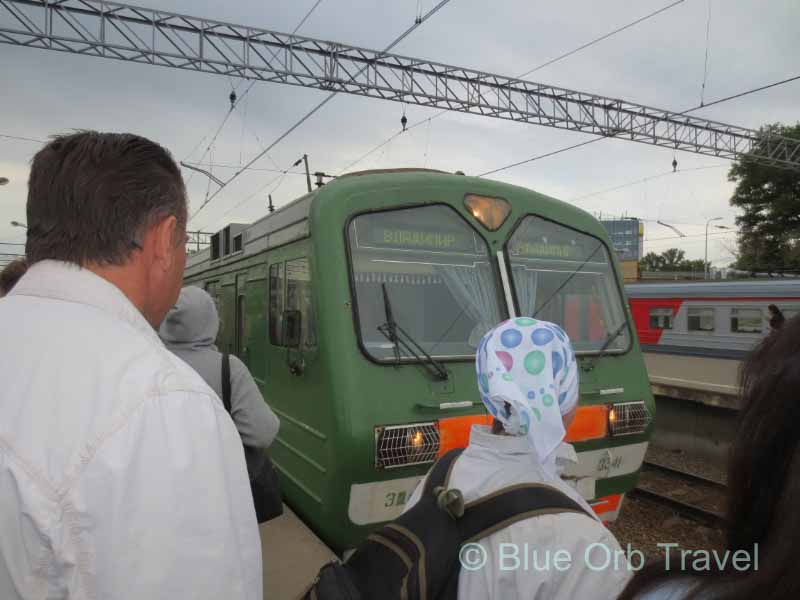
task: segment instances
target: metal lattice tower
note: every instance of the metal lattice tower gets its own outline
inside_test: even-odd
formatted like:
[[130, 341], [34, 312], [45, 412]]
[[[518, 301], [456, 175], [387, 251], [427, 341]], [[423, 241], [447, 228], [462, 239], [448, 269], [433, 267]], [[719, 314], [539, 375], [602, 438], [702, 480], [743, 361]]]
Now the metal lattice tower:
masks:
[[792, 139], [616, 99], [332, 42], [99, 0], [0, 0], [0, 43], [164, 66], [348, 93], [583, 132], [730, 159], [749, 153], [749, 159], [768, 165], [800, 170], [800, 140]]

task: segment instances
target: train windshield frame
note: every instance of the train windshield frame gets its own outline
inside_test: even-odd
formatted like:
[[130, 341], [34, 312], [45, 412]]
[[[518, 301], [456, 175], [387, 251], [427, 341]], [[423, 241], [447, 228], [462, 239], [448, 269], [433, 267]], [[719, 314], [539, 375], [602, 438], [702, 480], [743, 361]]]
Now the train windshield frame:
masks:
[[443, 360], [473, 360], [480, 338], [507, 314], [499, 278], [487, 242], [459, 212], [447, 204], [426, 204], [359, 213], [353, 216], [346, 227], [353, 303], [359, 345], [369, 359], [381, 363], [418, 362], [418, 358], [397, 348], [388, 337], [384, 326], [390, 318], [431, 357]]
[[505, 250], [515, 302], [521, 316], [532, 316], [556, 323], [566, 331], [577, 355], [610, 354], [624, 354], [632, 348], [632, 339], [622, 294], [608, 247], [600, 238], [535, 214], [528, 214], [517, 223], [505, 246]]

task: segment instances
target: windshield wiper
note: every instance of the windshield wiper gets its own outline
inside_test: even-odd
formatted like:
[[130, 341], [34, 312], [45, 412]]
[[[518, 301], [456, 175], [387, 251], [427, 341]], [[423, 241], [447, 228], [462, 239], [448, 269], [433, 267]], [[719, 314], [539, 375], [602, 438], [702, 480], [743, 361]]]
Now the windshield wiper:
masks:
[[598, 359], [604, 355], [611, 344], [625, 329], [628, 325], [627, 320], [624, 320], [622, 324], [613, 332], [608, 335], [604, 343], [601, 347], [597, 355]]
[[401, 359], [400, 354], [401, 350], [416, 359], [426, 367], [436, 380], [445, 380], [449, 379], [449, 373], [439, 362], [434, 359], [406, 332], [394, 320], [391, 304], [385, 282], [382, 287], [386, 322], [377, 328], [394, 346], [394, 350], [396, 361], [399, 365]]
[[531, 318], [535, 318], [561, 291], [572, 279], [594, 256], [603, 245], [602, 241], [592, 252], [565, 280], [547, 299], [547, 300], [536, 309], [531, 316]]

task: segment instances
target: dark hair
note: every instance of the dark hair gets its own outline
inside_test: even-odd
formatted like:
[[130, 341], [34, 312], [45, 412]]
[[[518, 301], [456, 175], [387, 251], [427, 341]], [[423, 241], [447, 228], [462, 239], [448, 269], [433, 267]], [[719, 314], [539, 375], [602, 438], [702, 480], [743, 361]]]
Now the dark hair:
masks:
[[30, 265], [45, 259], [55, 259], [83, 265], [89, 263], [122, 265], [127, 261], [132, 250], [139, 247], [146, 229], [167, 216], [176, 216], [180, 228], [185, 228], [187, 213], [185, 187], [178, 167], [168, 151], [156, 143], [137, 135], [84, 131], [56, 137], [34, 156], [29, 179], [26, 256]]
[[[800, 418], [800, 315], [787, 321], [784, 327], [766, 337], [747, 359], [741, 371], [740, 382], [743, 407], [739, 416], [739, 427], [728, 463], [728, 495], [726, 549], [731, 551], [744, 550], [751, 554], [758, 543], [759, 570], [736, 571], [729, 565], [727, 569], [682, 573], [693, 577], [696, 584], [688, 598], [722, 598], [729, 600], [764, 598], [800, 598], [800, 571], [796, 567], [796, 540], [800, 535]], [[653, 563], [637, 574], [622, 593], [619, 599], [631, 599], [671, 577], [662, 564]]]
[[770, 304], [767, 308], [771, 315], [769, 322], [770, 327], [774, 330], [782, 327], [785, 322], [785, 317], [780, 309], [774, 304]]
[[0, 274], [0, 298], [10, 292], [19, 280], [27, 271], [27, 264], [25, 258], [19, 258], [7, 264]]

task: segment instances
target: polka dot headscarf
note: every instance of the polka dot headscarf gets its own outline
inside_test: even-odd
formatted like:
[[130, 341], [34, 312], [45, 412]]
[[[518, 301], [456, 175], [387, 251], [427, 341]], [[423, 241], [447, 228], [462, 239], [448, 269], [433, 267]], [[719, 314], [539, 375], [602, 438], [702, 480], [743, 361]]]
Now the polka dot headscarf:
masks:
[[498, 325], [483, 337], [478, 347], [476, 362], [479, 389], [482, 400], [492, 415], [502, 422], [507, 434], [528, 436], [540, 459], [545, 460], [562, 441], [565, 434], [562, 417], [576, 407], [578, 402], [578, 371], [573, 349], [566, 333], [556, 324], [530, 318], [521, 317], [508, 320]]

